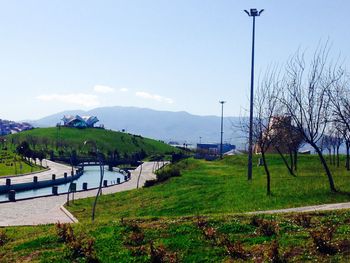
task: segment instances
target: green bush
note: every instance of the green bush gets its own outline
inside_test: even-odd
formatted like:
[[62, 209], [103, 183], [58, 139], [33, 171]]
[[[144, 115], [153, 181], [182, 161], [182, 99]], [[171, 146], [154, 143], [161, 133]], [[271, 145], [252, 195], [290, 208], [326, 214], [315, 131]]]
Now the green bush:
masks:
[[176, 177], [181, 176], [181, 173], [179, 168], [174, 165], [170, 165], [172, 166], [167, 166], [163, 168], [156, 172], [158, 182], [162, 182], [170, 178], [171, 177]]

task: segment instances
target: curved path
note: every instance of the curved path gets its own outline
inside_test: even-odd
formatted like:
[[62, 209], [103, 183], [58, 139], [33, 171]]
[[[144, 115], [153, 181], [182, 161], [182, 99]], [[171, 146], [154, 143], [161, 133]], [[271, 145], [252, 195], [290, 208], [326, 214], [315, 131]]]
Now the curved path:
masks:
[[270, 210], [266, 210], [250, 212], [244, 213], [247, 214], [270, 214], [285, 213], [304, 212], [324, 211], [334, 210], [349, 209], [350, 209], [350, 201], [345, 203], [326, 204], [318, 205], [308, 206], [292, 208], [282, 209]]
[[[67, 196], [64, 194], [62, 195], [38, 198], [15, 202], [0, 204], [0, 226], [38, 225], [39, 224], [48, 224], [60, 222], [63, 223], [67, 223], [78, 222], [63, 206], [65, 204]], [[108, 187], [102, 190], [103, 194], [109, 194], [117, 192], [129, 190], [137, 188], [137, 181], [141, 168], [140, 166], [131, 172], [131, 179], [128, 181], [121, 184]], [[155, 162], [146, 162], [142, 164], [142, 174], [140, 178], [139, 187], [143, 186], [146, 180], [155, 179], [156, 177], [153, 171], [155, 166]], [[79, 192], [75, 193], [75, 199], [77, 199], [95, 196], [98, 190], [88, 190], [90, 191]], [[53, 174], [52, 170], [49, 174]]]

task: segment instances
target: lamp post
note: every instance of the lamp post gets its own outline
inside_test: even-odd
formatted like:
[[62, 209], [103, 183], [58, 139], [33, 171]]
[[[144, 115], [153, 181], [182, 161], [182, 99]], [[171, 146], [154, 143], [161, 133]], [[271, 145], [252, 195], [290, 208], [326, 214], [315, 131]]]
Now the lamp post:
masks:
[[94, 202], [92, 212], [92, 221], [94, 221], [95, 217], [95, 213], [98, 197], [102, 192], [102, 188], [104, 173], [104, 167], [102, 155], [99, 151], [97, 147], [97, 145], [95, 141], [89, 141], [89, 140], [84, 142], [84, 146], [88, 144], [89, 143], [93, 145], [96, 152], [99, 163], [100, 169], [100, 179], [99, 186]]
[[221, 133], [220, 148], [220, 158], [224, 157], [223, 156], [223, 113], [224, 103], [227, 103], [224, 101], [219, 101], [219, 102], [221, 105]]
[[264, 9], [262, 9], [259, 11], [256, 9], [250, 9], [250, 11], [244, 10], [244, 11], [248, 16], [253, 18], [253, 22], [252, 43], [252, 49], [251, 70], [251, 77], [250, 98], [250, 108], [249, 129], [249, 135], [248, 156], [248, 180], [252, 180], [252, 158], [253, 152], [252, 154], [253, 148], [252, 136], [253, 116], [253, 110], [254, 88], [254, 60], [255, 38], [255, 18], [256, 16], [260, 16]]

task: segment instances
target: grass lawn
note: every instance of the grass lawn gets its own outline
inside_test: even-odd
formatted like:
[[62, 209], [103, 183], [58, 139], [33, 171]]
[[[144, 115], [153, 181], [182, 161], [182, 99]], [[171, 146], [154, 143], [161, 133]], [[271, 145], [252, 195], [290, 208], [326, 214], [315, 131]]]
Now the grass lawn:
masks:
[[15, 157], [14, 153], [13, 153], [9, 151], [0, 150], [0, 177], [3, 176], [15, 175], [24, 174], [28, 173], [42, 170], [43, 168], [37, 165], [29, 165], [28, 163], [21, 160], [21, 157], [17, 156]]
[[92, 198], [75, 201], [68, 209], [81, 221], [72, 226], [72, 230], [66, 227], [57, 232], [57, 227], [52, 225], [32, 227], [8, 227], [0, 230], [0, 262], [98, 262], [140, 262], [242, 262], [246, 260], [253, 262], [301, 262], [306, 261], [329, 262], [350, 262], [350, 210], [301, 214], [267, 215], [254, 216], [234, 213], [245, 211], [291, 207], [314, 204], [350, 201], [350, 173], [343, 168], [332, 168], [339, 193], [330, 193], [327, 180], [316, 156], [300, 156], [298, 177], [291, 177], [277, 156], [269, 155], [272, 175], [272, 196], [266, 196], [265, 177], [262, 167], [255, 167], [253, 181], [247, 183], [246, 174], [246, 156], [233, 156], [220, 161], [208, 162], [201, 160], [188, 159], [177, 164], [183, 168], [182, 175], [152, 187], [99, 197], [95, 223], [90, 222]]
[[[118, 193], [101, 197], [97, 210], [98, 218], [105, 219], [123, 217], [138, 217], [200, 215], [244, 212], [262, 210], [295, 207], [299, 206], [350, 201], [350, 173], [343, 168], [332, 167], [336, 187], [340, 192], [334, 193], [329, 191], [328, 182], [317, 156], [300, 156], [299, 165], [299, 172], [297, 177], [290, 176], [279, 157], [275, 155], [269, 155], [269, 160], [272, 179], [272, 196], [266, 196], [266, 178], [263, 167], [254, 166], [252, 182], [248, 182], [246, 172], [246, 156], [233, 156], [220, 161], [209, 162], [201, 160], [189, 159], [183, 162], [182, 166], [186, 167], [181, 177], [175, 177], [164, 183], [148, 188]], [[68, 208], [81, 220], [89, 219], [90, 210], [85, 208], [91, 207], [93, 198], [76, 201], [74, 205]]]
[[[241, 262], [245, 260], [259, 262], [287, 262], [291, 261], [298, 262], [310, 261], [325, 262], [349, 262], [350, 256], [350, 211], [338, 211], [323, 213], [312, 213], [301, 215], [282, 215], [253, 217], [244, 215], [228, 215], [201, 217], [149, 218], [128, 219], [122, 221], [118, 219], [100, 220], [93, 224], [87, 222], [75, 224], [73, 228], [75, 243], [64, 241], [58, 236], [56, 226], [20, 227], [9, 227], [0, 231], [0, 262], [89, 262], [88, 258], [92, 256], [102, 262]], [[326, 240], [325, 245], [321, 248], [317, 246], [319, 240]], [[86, 245], [93, 242], [93, 246]], [[332, 237], [328, 238], [329, 233]]]

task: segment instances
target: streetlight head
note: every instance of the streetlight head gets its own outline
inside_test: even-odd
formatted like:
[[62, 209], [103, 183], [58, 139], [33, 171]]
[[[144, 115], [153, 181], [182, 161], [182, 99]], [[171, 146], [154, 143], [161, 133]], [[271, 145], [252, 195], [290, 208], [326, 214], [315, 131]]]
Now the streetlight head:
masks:
[[219, 101], [219, 103], [223, 104], [227, 102], [225, 101]]
[[253, 8], [255, 9], [250, 9], [250, 12], [251, 16], [258, 16], [258, 13], [257, 9]]
[[261, 14], [264, 10], [265, 9], [261, 9], [259, 12], [256, 8], [252, 8], [252, 9], [249, 10], [251, 11], [244, 10], [245, 14], [246, 12], [248, 16], [254, 16], [252, 17], [258, 16], [262, 15]]

